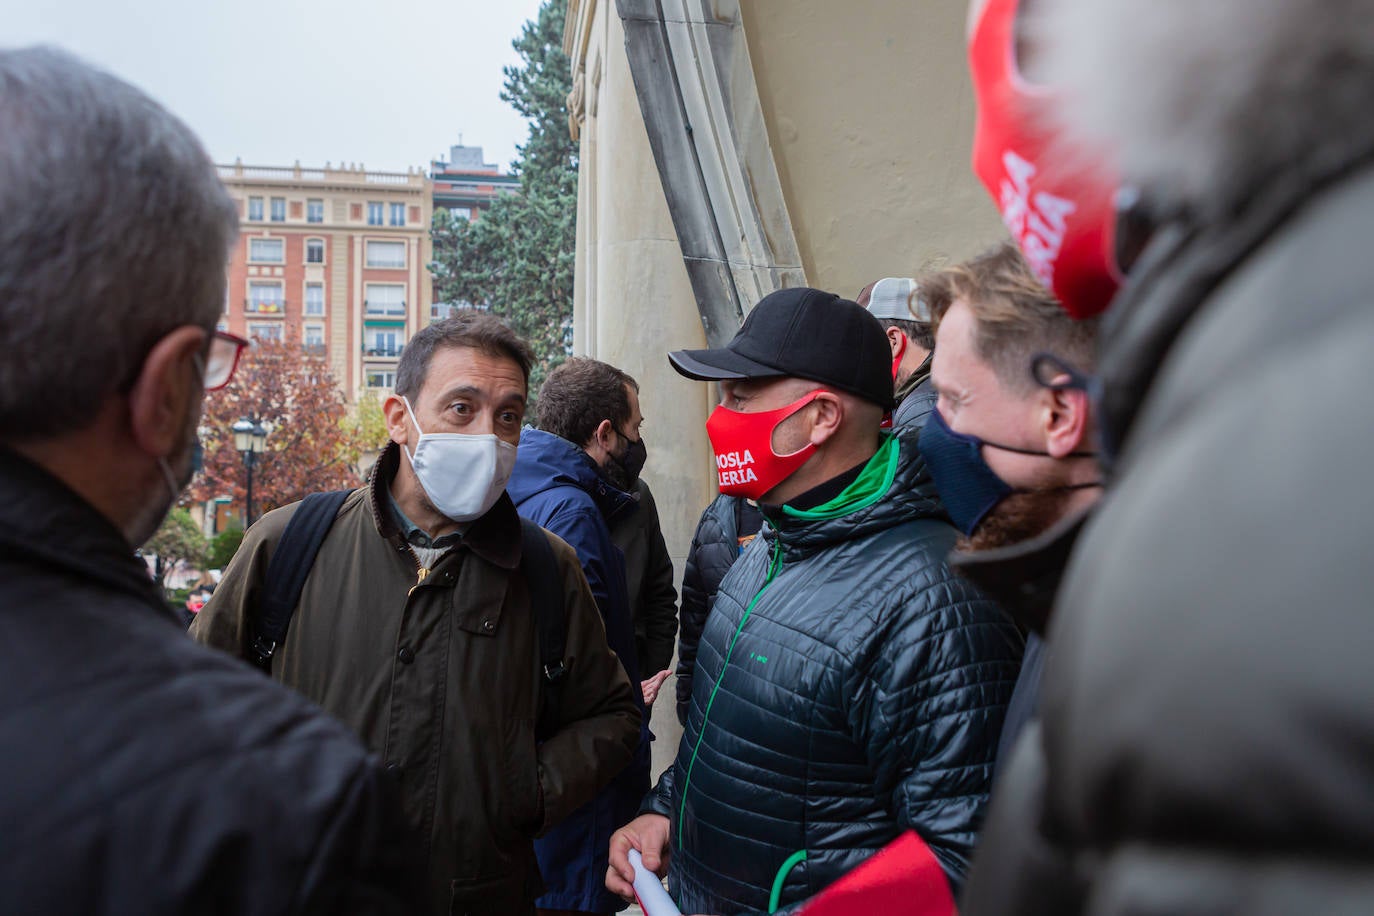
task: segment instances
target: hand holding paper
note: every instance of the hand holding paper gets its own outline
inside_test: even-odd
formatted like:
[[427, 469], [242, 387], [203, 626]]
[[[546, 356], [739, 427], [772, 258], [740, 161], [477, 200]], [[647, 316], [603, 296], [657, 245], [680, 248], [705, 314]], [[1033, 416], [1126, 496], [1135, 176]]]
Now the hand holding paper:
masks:
[[632, 848], [628, 852], [629, 861], [634, 870], [635, 875], [633, 883], [636, 899], [646, 916], [680, 916], [680, 912], [658, 878], [644, 866], [639, 851]]

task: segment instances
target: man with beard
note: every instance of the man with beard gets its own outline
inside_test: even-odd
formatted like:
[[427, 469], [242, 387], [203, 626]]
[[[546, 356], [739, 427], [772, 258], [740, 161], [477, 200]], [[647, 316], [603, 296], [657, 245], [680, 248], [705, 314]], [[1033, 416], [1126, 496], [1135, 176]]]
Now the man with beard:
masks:
[[[922, 277], [919, 291], [935, 322], [937, 344], [931, 373], [939, 403], [921, 435], [920, 446], [948, 512], [962, 534], [950, 565], [994, 595], [1031, 631], [999, 746], [999, 770], [1024, 725], [1034, 716], [1045, 652], [1041, 634], [1048, 609], [1043, 599], [1062, 572], [1063, 556], [1045, 556], [1033, 550], [1036, 538], [1065, 518], [1081, 515], [1098, 499], [1100, 483], [1094, 457], [1094, 430], [1087, 393], [1068, 384], [1074, 374], [1092, 370], [1096, 321], [1073, 321], [1033, 274], [1016, 246], [1005, 243], [975, 259]], [[1028, 591], [1021, 587], [1029, 580], [1042, 586]], [[1033, 375], [1032, 367], [1047, 366]]]
[[[1081, 533], [1055, 604], [1039, 729], [1028, 728], [1001, 779], [963, 909], [964, 914], [1363, 913], [1374, 898], [1374, 668], [1371, 664], [1374, 515], [1369, 456], [1374, 434], [1370, 236], [1374, 221], [1374, 19], [1368, 2], [1217, 0], [1202, 7], [1179, 0], [1043, 0], [1037, 6], [1038, 86], [1002, 77], [1014, 40], [1015, 1], [990, 0], [975, 19], [970, 48], [982, 124], [996, 125], [989, 151], [1019, 144], [1024, 195], [990, 186], [998, 200], [1081, 200], [1081, 163], [1107, 163], [1126, 189], [1118, 231], [1143, 215], [1154, 230], [1102, 322], [1096, 390], [1107, 492]], [[1045, 258], [1066, 290], [1092, 264]], [[1077, 206], [1055, 237], [1070, 239]]]
[[0, 742], [0, 908], [9, 914], [199, 914], [414, 913], [409, 848], [388, 780], [354, 737], [316, 706], [224, 655], [193, 644], [134, 551], [155, 532], [189, 478], [204, 393], [229, 383], [245, 341], [215, 330], [225, 301], [226, 265], [237, 235], [237, 212], [205, 151], [188, 128], [136, 88], [54, 49], [0, 50], [0, 370]]
[[[606, 363], [587, 358], [571, 358], [555, 369], [542, 386], [538, 400], [538, 428], [524, 428], [508, 491], [521, 515], [562, 538], [575, 549], [605, 625], [607, 640], [635, 684], [641, 683], [627, 588], [625, 557], [612, 540], [609, 526], [640, 510], [632, 490], [646, 459], [637, 383], [626, 373]], [[535, 843], [547, 892], [536, 901], [542, 913], [612, 913], [623, 904], [603, 887], [609, 837], [615, 826], [632, 817], [648, 785], [649, 751], [646, 713], [635, 760], [595, 797]], [[636, 691], [636, 703], [645, 712], [643, 693]]]

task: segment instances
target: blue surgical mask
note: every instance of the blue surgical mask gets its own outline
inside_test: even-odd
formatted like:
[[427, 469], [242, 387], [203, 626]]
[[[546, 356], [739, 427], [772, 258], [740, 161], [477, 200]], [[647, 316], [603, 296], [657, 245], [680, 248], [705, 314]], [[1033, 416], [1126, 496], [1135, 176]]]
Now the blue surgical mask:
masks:
[[[1049, 492], [1100, 486], [1096, 482], [1033, 490], [1013, 487], [997, 475], [983, 458], [982, 449], [988, 447], [1021, 454], [1050, 457], [1046, 452], [993, 443], [974, 436], [955, 432], [950, 428], [937, 408], [920, 433], [919, 446], [943, 503], [955, 527], [969, 537], [989, 512], [1008, 496], [1017, 492]], [[1090, 457], [1091, 452], [1076, 452], [1066, 457]]]

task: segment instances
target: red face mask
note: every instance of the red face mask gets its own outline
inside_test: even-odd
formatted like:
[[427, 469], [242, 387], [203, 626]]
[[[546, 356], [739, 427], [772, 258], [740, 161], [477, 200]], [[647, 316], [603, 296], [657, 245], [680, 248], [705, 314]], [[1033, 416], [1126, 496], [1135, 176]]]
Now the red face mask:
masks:
[[719, 491], [723, 494], [757, 500], [788, 478], [810, 458], [816, 447], [809, 443], [801, 449], [788, 455], [777, 455], [771, 447], [773, 432], [779, 424], [814, 400], [823, 390], [819, 389], [790, 404], [774, 410], [755, 413], [745, 413], [718, 406], [707, 419], [706, 430], [714, 451], [718, 474]]
[[1107, 307], [1121, 282], [1113, 254], [1116, 213], [1113, 201], [1116, 186], [1115, 177], [1082, 169], [1081, 164], [1054, 159], [1056, 138], [1043, 130], [1044, 113], [1057, 102], [1054, 92], [1028, 84], [1016, 69], [1015, 23], [1019, 0], [988, 0], [969, 42], [971, 73], [978, 109], [973, 152], [973, 169], [994, 199], [1005, 223], [1039, 280], [1053, 292], [1074, 319], [1095, 316]]

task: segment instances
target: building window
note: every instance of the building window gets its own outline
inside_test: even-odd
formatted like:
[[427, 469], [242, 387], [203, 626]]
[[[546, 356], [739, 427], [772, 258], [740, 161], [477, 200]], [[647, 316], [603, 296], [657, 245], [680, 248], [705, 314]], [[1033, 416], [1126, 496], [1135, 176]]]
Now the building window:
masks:
[[306, 351], [314, 355], [323, 355], [325, 351], [324, 326], [317, 324], [306, 324], [303, 329], [303, 345]]
[[252, 314], [261, 314], [280, 315], [284, 313], [285, 303], [283, 286], [279, 282], [250, 281], [248, 295], [245, 305], [245, 312]]
[[405, 212], [405, 205], [402, 203], [390, 203], [390, 225], [398, 227], [406, 225]]
[[321, 239], [308, 239], [306, 242], [306, 263], [313, 264], [324, 264], [324, 241]]
[[279, 264], [284, 262], [284, 240], [276, 238], [249, 238], [249, 261], [255, 263], [275, 263]]
[[263, 198], [259, 197], [248, 197], [248, 220], [253, 221], [263, 221]]
[[305, 316], [323, 316], [325, 312], [324, 290], [323, 283], [307, 283], [305, 288], [304, 311]]
[[274, 197], [270, 199], [270, 215], [271, 221], [278, 222], [285, 221], [286, 215], [286, 202], [284, 197]]
[[366, 373], [366, 387], [375, 389], [379, 388], [394, 389], [395, 375], [394, 371], [386, 371], [369, 369]]
[[367, 315], [376, 316], [401, 316], [405, 315], [404, 286], [397, 284], [368, 284], [365, 289], [365, 311]]
[[401, 349], [401, 333], [394, 329], [378, 329], [368, 328], [365, 332], [364, 350], [367, 357], [396, 357], [400, 355]]
[[367, 225], [378, 226], [383, 225], [383, 204], [380, 202], [367, 202]]
[[307, 202], [307, 221], [310, 223], [322, 223], [324, 218], [324, 201], [321, 199], [309, 199]]
[[406, 243], [389, 241], [367, 241], [366, 246], [366, 252], [365, 263], [367, 268], [403, 269], [406, 265]]
[[248, 332], [250, 337], [255, 340], [264, 341], [270, 340], [280, 342], [282, 338], [282, 323], [264, 323], [250, 322], [248, 326]]
[[453, 217], [464, 220], [471, 220], [472, 216], [472, 207], [458, 207], [449, 207], [448, 210]]

